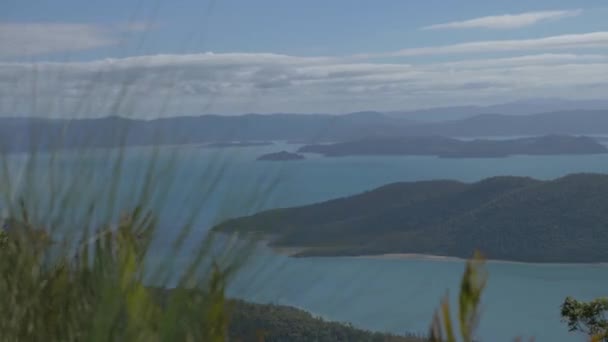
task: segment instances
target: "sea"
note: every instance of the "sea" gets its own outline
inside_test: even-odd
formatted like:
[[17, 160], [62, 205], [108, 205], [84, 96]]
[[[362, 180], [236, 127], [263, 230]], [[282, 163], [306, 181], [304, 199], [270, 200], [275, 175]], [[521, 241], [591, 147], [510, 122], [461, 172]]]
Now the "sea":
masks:
[[[282, 162], [255, 161], [263, 153], [297, 150], [299, 145], [277, 142], [267, 146], [208, 148], [197, 145], [167, 146], [159, 148], [135, 147], [113, 152], [91, 151], [85, 155], [67, 151], [59, 157], [40, 155], [36, 166], [30, 168], [27, 155], [16, 155], [7, 157], [11, 178], [19, 180], [25, 197], [39, 193], [58, 194], [57, 184], [67, 180], [80, 191], [80, 198], [95, 198], [106, 204], [106, 209], [127, 206], [141, 196], [151, 199], [160, 211], [158, 239], [153, 243], [158, 260], [165, 258], [182, 226], [188, 226], [191, 231], [188, 243], [182, 249], [173, 267], [184, 265], [211, 226], [228, 218], [252, 214], [261, 210], [310, 204], [362, 192], [393, 182], [450, 179], [472, 182], [489, 177], [504, 175], [526, 176], [547, 180], [579, 172], [608, 173], [608, 155], [550, 156], [512, 156], [507, 158], [459, 159], [392, 156], [327, 158], [308, 154], [305, 160]], [[230, 296], [257, 302], [295, 306], [327, 320], [347, 322], [364, 329], [397, 333], [426, 333], [443, 296], [449, 296], [454, 308], [464, 261], [417, 258], [401, 259], [397, 258], [333, 257], [291, 258], [259, 244], [247, 255], [247, 260], [231, 279], [228, 291]], [[586, 341], [583, 335], [568, 332], [567, 326], [560, 319], [560, 306], [566, 295], [585, 300], [608, 295], [608, 264], [543, 264], [490, 261], [486, 265], [489, 276], [487, 287], [482, 299], [482, 315], [477, 336], [480, 341], [498, 342], [513, 341], [515, 337], [533, 338], [537, 341]], [[65, 202], [63, 208], [82, 208], [84, 201], [80, 200], [73, 203]], [[120, 179], [114, 192], [109, 179]], [[155, 184], [150, 190], [143, 190], [141, 184]], [[156, 170], [152, 176], [147, 172], [152, 169]], [[42, 204], [37, 210], [45, 212]]]

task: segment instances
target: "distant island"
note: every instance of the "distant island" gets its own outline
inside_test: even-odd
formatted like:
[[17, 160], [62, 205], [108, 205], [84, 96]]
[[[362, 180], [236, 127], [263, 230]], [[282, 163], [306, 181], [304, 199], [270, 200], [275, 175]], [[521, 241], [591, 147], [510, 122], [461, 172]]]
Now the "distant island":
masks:
[[395, 183], [356, 195], [301, 207], [270, 210], [246, 217], [229, 220], [215, 227], [216, 232], [251, 232], [271, 237], [271, 246], [299, 250], [294, 256], [350, 256], [396, 254], [419, 254], [468, 258], [478, 249], [491, 259], [530, 262], [608, 262], [608, 174], [575, 174], [550, 181], [544, 181], [523, 177], [494, 177], [471, 184], [448, 180]]
[[241, 141], [237, 142], [216, 142], [203, 145], [204, 147], [209, 148], [218, 148], [239, 147], [249, 147], [266, 146], [273, 145], [274, 143], [270, 141]]
[[257, 160], [262, 161], [288, 161], [301, 160], [305, 159], [305, 157], [299, 154], [285, 151], [281, 151], [281, 152], [272, 153], [261, 155], [261, 156], [257, 158]]
[[446, 158], [490, 158], [505, 157], [513, 155], [552, 155], [575, 154], [593, 154], [608, 153], [608, 148], [589, 137], [578, 137], [562, 135], [548, 135], [548, 136], [502, 140], [462, 140], [437, 136], [385, 138], [372, 138], [329, 144], [306, 145], [300, 148], [297, 152], [308, 153], [317, 153], [332, 157], [360, 155], [428, 155]]

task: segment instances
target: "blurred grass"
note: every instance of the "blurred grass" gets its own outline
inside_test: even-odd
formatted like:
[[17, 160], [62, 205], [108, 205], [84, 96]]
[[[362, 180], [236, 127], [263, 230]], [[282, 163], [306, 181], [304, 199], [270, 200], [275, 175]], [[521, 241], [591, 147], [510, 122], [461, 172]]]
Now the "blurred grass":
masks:
[[[480, 317], [480, 309], [481, 297], [487, 282], [487, 274], [484, 268], [484, 259], [479, 253], [475, 253], [472, 259], [467, 261], [460, 285], [458, 315], [458, 325], [462, 342], [473, 342], [475, 333]], [[447, 294], [442, 301], [439, 309], [435, 314], [431, 326], [429, 335], [432, 342], [454, 342], [458, 341], [458, 335], [451, 317], [451, 310]]]
[[[88, 144], [86, 135], [79, 141], [68, 141], [62, 136], [55, 136], [52, 141], [41, 139], [39, 128], [32, 124], [25, 153], [13, 153], [5, 142], [0, 147], [0, 203], [3, 225], [0, 237], [0, 341], [226, 341], [228, 318], [225, 291], [229, 279], [247, 259], [254, 241], [239, 239], [239, 243], [223, 240], [218, 242], [215, 236], [202, 233], [197, 225], [202, 211], [217, 190], [226, 165], [218, 151], [186, 187], [175, 188], [182, 174], [177, 162], [183, 156], [179, 150], [167, 151], [160, 145], [133, 151], [127, 144], [129, 128], [127, 123], [117, 126], [112, 138], [119, 148], [100, 149]], [[107, 87], [96, 87], [103, 76], [101, 71], [87, 81], [77, 102], [69, 107], [62, 106], [60, 94], [56, 104], [48, 108], [48, 117], [88, 118], [93, 115], [130, 117], [135, 106], [132, 95], [138, 75], [125, 75], [120, 88], [109, 94]], [[40, 112], [37, 96], [37, 66], [33, 64], [23, 72], [32, 80], [31, 113]], [[262, 192], [216, 208], [219, 220], [225, 205], [251, 205], [253, 209], [269, 188], [260, 188]], [[158, 235], [161, 220], [179, 217], [169, 225], [170, 234]], [[158, 239], [167, 247], [159, 262], [150, 262], [158, 251]], [[160, 297], [150, 286], [175, 288]], [[168, 203], [176, 198], [170, 194], [189, 189], [178, 197], [183, 203]], [[153, 116], [162, 117], [167, 106], [161, 105]], [[166, 209], [169, 205], [179, 209], [169, 215]], [[105, 102], [103, 108], [93, 108], [101, 99]], [[172, 99], [171, 92], [166, 92], [165, 104]]]

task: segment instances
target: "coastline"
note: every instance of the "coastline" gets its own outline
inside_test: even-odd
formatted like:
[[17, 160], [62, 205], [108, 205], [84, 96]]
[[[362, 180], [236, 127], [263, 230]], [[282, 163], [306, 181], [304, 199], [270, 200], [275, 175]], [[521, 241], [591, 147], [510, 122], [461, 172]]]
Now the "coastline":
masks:
[[[337, 258], [360, 259], [395, 260], [420, 261], [449, 262], [458, 262], [465, 263], [467, 259], [458, 257], [427, 254], [411, 253], [386, 253], [382, 254], [359, 255], [347, 256], [340, 255], [330, 256], [308, 256], [305, 258]], [[586, 266], [591, 265], [603, 267], [608, 267], [608, 262], [591, 262], [587, 263], [565, 262], [529, 262], [510, 260], [490, 259], [486, 259], [486, 263], [499, 264], [509, 264], [532, 265], [555, 266], [565, 265], [574, 266]], [[266, 243], [266, 247], [270, 248], [274, 253], [285, 256], [294, 257], [299, 253], [307, 250], [307, 247], [287, 247], [271, 246]]]
[[454, 261], [463, 262], [467, 260], [465, 259], [456, 257], [436, 255], [427, 254], [409, 253], [384, 253], [386, 254], [367, 255], [353, 256], [351, 258], [377, 259], [385, 259], [392, 260], [396, 259], [407, 260], [414, 260], [437, 261]]

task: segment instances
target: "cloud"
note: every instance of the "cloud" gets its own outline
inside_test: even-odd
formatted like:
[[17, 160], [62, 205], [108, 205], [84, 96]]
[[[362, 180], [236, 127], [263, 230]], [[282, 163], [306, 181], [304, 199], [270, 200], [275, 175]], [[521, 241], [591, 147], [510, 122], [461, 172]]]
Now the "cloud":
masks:
[[56, 53], [65, 53], [81, 51], [99, 48], [114, 45], [120, 42], [117, 33], [124, 32], [140, 32], [148, 30], [150, 26], [146, 23], [136, 22], [111, 26], [107, 26], [73, 23], [8, 23], [0, 23], [0, 58], [10, 58], [42, 55]]
[[91, 49], [116, 44], [115, 40], [107, 34], [107, 32], [95, 26], [83, 24], [62, 24], [52, 23], [46, 24], [32, 23], [28, 24], [18, 23], [2, 23], [0, 26], [0, 45], [3, 47], [0, 50], [0, 57], [11, 57], [36, 55], [59, 52], [70, 52]]
[[577, 16], [583, 12], [580, 8], [575, 10], [566, 10], [546, 11], [530, 12], [518, 14], [509, 14], [493, 16], [488, 16], [462, 21], [458, 21], [427, 26], [422, 28], [424, 30], [461, 29], [481, 28], [488, 29], [516, 29], [531, 26], [544, 21], [553, 21], [565, 18]]
[[531, 39], [480, 41], [438, 46], [429, 47], [409, 48], [391, 52], [368, 54], [360, 54], [352, 56], [354, 58], [364, 59], [388, 57], [406, 57], [432, 55], [503, 52], [524, 51], [555, 50], [585, 49], [588, 48], [608, 48], [608, 32], [604, 31], [590, 33], [562, 35]]
[[556, 97], [571, 98], [600, 97], [608, 91], [608, 55], [541, 54], [504, 58], [465, 60], [452, 62], [404, 64], [361, 61], [326, 57], [302, 57], [268, 53], [204, 53], [181, 55], [157, 55], [67, 63], [0, 63], [0, 116], [26, 115], [47, 116], [101, 116], [115, 114], [148, 118], [162, 116], [211, 113], [228, 114], [256, 112], [345, 112], [365, 109], [400, 110], [421, 107], [475, 103], [481, 104], [533, 97]]

